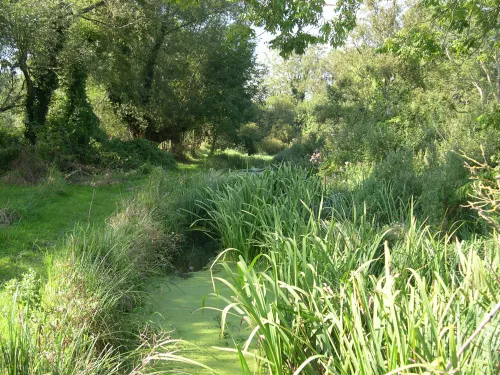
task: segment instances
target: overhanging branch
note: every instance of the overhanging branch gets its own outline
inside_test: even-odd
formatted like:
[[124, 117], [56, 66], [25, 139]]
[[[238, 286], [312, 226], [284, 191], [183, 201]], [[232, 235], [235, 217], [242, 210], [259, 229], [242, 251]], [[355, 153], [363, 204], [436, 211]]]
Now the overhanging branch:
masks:
[[77, 12], [77, 16], [82, 16], [96, 9], [106, 5], [107, 1], [105, 0], [103, 0], [84, 8]]

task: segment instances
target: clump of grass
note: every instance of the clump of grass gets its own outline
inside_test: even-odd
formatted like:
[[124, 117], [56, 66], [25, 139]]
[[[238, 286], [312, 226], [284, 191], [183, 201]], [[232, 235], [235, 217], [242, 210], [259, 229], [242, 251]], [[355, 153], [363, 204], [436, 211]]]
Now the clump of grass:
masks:
[[25, 146], [20, 151], [17, 156], [12, 162], [10, 166], [10, 171], [5, 174], [1, 179], [5, 183], [18, 185], [31, 184], [35, 184], [43, 180], [47, 175], [49, 171], [49, 166], [38, 157], [35, 147]]
[[6, 207], [0, 208], [0, 228], [12, 225], [16, 223], [22, 219], [21, 215], [15, 210], [8, 205], [4, 206]]
[[[44, 374], [48, 373], [61, 374], [98, 374], [117, 373], [122, 361], [119, 355], [118, 346], [108, 345], [109, 337], [117, 325], [113, 323], [120, 311], [119, 304], [124, 286], [117, 277], [112, 274], [111, 267], [106, 267], [96, 254], [77, 252], [78, 242], [71, 240], [68, 244], [70, 252], [67, 257], [56, 261], [51, 261], [47, 257], [48, 278], [42, 282], [38, 276], [32, 271], [24, 275], [21, 280], [10, 280], [7, 289], [10, 293], [11, 298], [4, 311], [2, 336], [0, 340], [0, 366], [5, 369], [6, 374]], [[89, 238], [81, 234], [79, 239], [84, 241]], [[126, 279], [122, 272], [120, 278]]]
[[[88, 334], [84, 328], [74, 331], [75, 325], [69, 314], [65, 315], [61, 314], [59, 321], [51, 321], [47, 315], [30, 305], [19, 305], [15, 299], [7, 318], [8, 325], [5, 334], [0, 341], [0, 363], [6, 374], [68, 374], [116, 374], [121, 366], [121, 358], [116, 350], [109, 346], [102, 349], [98, 348], [99, 337], [95, 337]], [[56, 327], [50, 326], [55, 323]]]

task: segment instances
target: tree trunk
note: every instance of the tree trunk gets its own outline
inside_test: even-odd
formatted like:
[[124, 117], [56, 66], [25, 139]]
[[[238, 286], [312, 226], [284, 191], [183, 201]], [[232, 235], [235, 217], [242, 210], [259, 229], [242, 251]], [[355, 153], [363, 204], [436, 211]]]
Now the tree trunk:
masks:
[[479, 83], [473, 80], [472, 82], [474, 86], [477, 90], [480, 96], [481, 102], [481, 109], [484, 109], [486, 103], [486, 99], [483, 90], [479, 84]]
[[496, 101], [499, 102], [500, 102], [500, 55], [497, 51], [496, 55], [496, 59], [497, 75], [497, 79], [496, 96]]
[[214, 156], [216, 149], [216, 144], [218, 136], [217, 132], [215, 131], [214, 130], [211, 142], [210, 155], [210, 156]]
[[59, 81], [56, 71], [59, 65], [59, 61], [58, 57], [63, 49], [66, 39], [66, 33], [71, 23], [67, 19], [68, 14], [64, 13], [58, 17], [55, 23], [57, 37], [52, 45], [47, 46], [51, 51], [49, 60], [41, 63], [37, 66], [36, 56], [34, 59], [34, 70], [37, 74], [30, 74], [30, 70], [27, 63], [27, 51], [22, 54], [19, 63], [27, 84], [26, 109], [27, 121], [26, 125], [25, 136], [31, 144], [35, 144], [37, 140], [37, 134], [39, 129], [45, 125], [51, 99], [54, 92], [58, 87]]
[[183, 159], [184, 157], [184, 153], [183, 138], [181, 133], [174, 133], [176, 134], [172, 134], [170, 139], [171, 143], [171, 148], [170, 152], [177, 158], [179, 159]]
[[157, 64], [158, 57], [162, 46], [166, 37], [166, 33], [167, 29], [166, 24], [166, 20], [164, 20], [161, 25], [160, 32], [152, 47], [151, 51], [145, 65], [143, 79], [143, 86], [144, 88], [142, 94], [142, 103], [145, 107], [150, 103], [151, 99], [155, 73]]
[[36, 141], [36, 130], [35, 113], [34, 109], [35, 105], [35, 92], [33, 82], [28, 68], [27, 61], [27, 51], [20, 52], [19, 65], [25, 79], [27, 88], [25, 106], [27, 119], [26, 123], [25, 136], [28, 141], [33, 145]]

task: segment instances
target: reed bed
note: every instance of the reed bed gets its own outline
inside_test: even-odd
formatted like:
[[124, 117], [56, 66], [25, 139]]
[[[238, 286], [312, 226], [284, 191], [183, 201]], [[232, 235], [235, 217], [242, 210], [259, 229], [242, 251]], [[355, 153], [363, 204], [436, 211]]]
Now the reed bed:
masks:
[[[253, 329], [246, 342], [239, 346], [243, 372], [249, 372], [245, 358], [253, 356], [259, 361], [258, 374], [496, 374], [500, 371], [500, 294], [500, 239], [498, 234], [461, 241], [453, 234], [438, 233], [414, 217], [412, 200], [403, 204], [388, 196], [375, 213], [362, 210], [363, 204], [346, 195], [342, 197], [303, 170], [285, 166], [258, 176], [244, 176], [229, 188], [209, 192], [209, 199], [198, 204], [206, 210], [207, 225], [228, 249], [219, 256], [230, 276], [221, 280], [232, 289], [234, 297], [222, 312], [222, 327], [228, 314], [238, 314]], [[248, 349], [256, 342], [259, 348], [257, 355]], [[229, 266], [227, 260], [234, 260], [236, 268]], [[388, 187], [380, 195], [379, 200], [389, 191]]]

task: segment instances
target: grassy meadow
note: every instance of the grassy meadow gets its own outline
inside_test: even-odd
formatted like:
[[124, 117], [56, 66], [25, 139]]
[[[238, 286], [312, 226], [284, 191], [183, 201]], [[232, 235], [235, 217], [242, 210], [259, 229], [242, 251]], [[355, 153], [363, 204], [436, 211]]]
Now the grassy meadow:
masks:
[[46, 182], [35, 186], [24, 186], [0, 184], [0, 209], [2, 216], [0, 223], [0, 246], [2, 250], [0, 257], [0, 282], [4, 282], [32, 268], [39, 271], [43, 271], [43, 258], [46, 252], [50, 252], [57, 248], [63, 238], [75, 229], [75, 225], [86, 226], [98, 226], [103, 225], [105, 221], [118, 207], [121, 201], [129, 197], [145, 178], [141, 175], [123, 176], [116, 175], [98, 180], [91, 180], [81, 184], [73, 184], [65, 183], [61, 175], [51, 179]]

